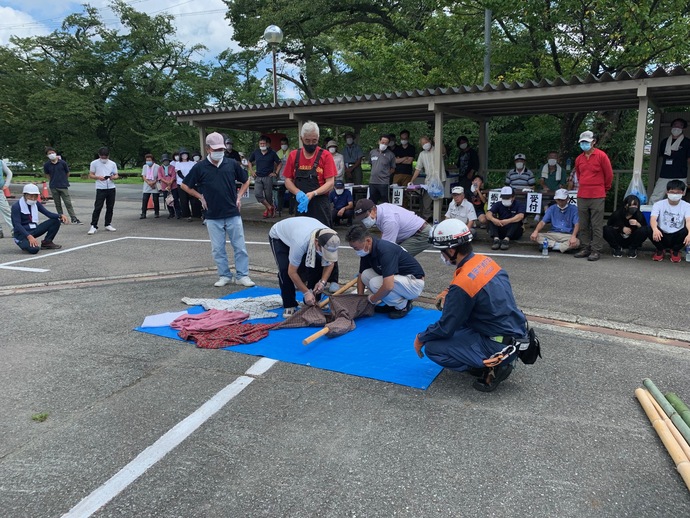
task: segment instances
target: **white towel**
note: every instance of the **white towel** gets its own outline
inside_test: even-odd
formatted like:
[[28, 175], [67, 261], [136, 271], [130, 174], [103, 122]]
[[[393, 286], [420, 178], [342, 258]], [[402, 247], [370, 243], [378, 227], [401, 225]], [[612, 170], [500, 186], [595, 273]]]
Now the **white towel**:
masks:
[[677, 139], [673, 140], [672, 136], [667, 137], [666, 145], [664, 153], [667, 156], [671, 156], [672, 151], [678, 151], [680, 144], [684, 140], [684, 135], [681, 134]]
[[19, 200], [20, 210], [23, 214], [30, 214], [31, 218], [30, 228], [36, 228], [39, 222], [37, 203], [30, 207], [27, 203], [23, 195]]
[[[561, 181], [562, 175], [562, 170], [561, 166], [557, 164], [555, 167], [556, 167], [556, 178], [555, 176], [556, 181]], [[549, 167], [547, 163], [543, 166], [541, 178], [548, 178], [549, 171]]]

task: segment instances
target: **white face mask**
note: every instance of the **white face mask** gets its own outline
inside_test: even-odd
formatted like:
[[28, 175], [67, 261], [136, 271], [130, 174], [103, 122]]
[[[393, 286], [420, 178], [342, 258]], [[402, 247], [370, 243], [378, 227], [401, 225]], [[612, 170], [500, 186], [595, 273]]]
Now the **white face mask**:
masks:
[[510, 207], [512, 204], [512, 200], [510, 199], [502, 199], [501, 201], [504, 207]]
[[473, 193], [477, 191], [477, 186], [474, 184], [472, 184], [471, 187], [471, 192]]
[[99, 159], [101, 163], [106, 164], [108, 163], [109, 159], [107, 158], [101, 158]]
[[195, 155], [193, 158], [194, 163], [195, 162], [199, 162], [200, 160], [200, 156]]
[[367, 228], [371, 228], [375, 223], [375, 219], [370, 216], [366, 216], [362, 221], [362, 224]]
[[334, 155], [337, 151], [337, 148], [333, 147], [329, 147], [331, 148], [328, 148], [329, 152]]
[[426, 151], [430, 151], [431, 147], [432, 147], [431, 143], [426, 142], [428, 143], [423, 144], [422, 148]]
[[681, 128], [673, 128], [671, 129], [671, 133], [674, 137], [678, 137], [679, 136], [683, 133], [683, 129]]
[[281, 144], [281, 148], [284, 152], [285, 151], [288, 149], [288, 145], [286, 144]]
[[219, 161], [223, 159], [224, 155], [224, 151], [212, 151], [210, 154], [211, 159], [215, 161]]
[[359, 250], [355, 250], [356, 254], [360, 257], [364, 257], [368, 255], [370, 253], [364, 250], [365, 249], [361, 249]]
[[52, 161], [56, 159], [57, 157], [57, 155], [55, 153], [51, 153], [47, 155], [47, 158]]
[[180, 159], [179, 155], [174, 155], [174, 157], [173, 157], [175, 161], [179, 161]]
[[552, 167], [557, 165], [557, 160], [555, 159], [548, 159], [548, 165]]
[[516, 162], [515, 165], [515, 169], [518, 171], [522, 171], [524, 168], [524, 163], [522, 162]]
[[335, 191], [336, 195], [340, 196], [341, 195], [344, 193], [344, 189], [335, 189]]
[[347, 138], [346, 141], [346, 142], [348, 145], [352, 145], [354, 141], [355, 140], [351, 138]]
[[29, 200], [27, 199], [25, 200], [28, 206], [32, 206], [36, 205], [37, 201], [38, 200]]
[[468, 145], [467, 143], [461, 143], [459, 146], [460, 149], [463, 150], [467, 149]]
[[259, 147], [262, 152], [267, 150], [267, 146], [259, 146]]
[[388, 148], [388, 144], [379, 144], [379, 149], [382, 153], [384, 151]]
[[409, 141], [405, 139], [401, 139], [400, 143], [404, 146], [407, 145]]
[[668, 195], [667, 193], [668, 200], [672, 202], [679, 202], [682, 198], [683, 195], [681, 194], [669, 193]]

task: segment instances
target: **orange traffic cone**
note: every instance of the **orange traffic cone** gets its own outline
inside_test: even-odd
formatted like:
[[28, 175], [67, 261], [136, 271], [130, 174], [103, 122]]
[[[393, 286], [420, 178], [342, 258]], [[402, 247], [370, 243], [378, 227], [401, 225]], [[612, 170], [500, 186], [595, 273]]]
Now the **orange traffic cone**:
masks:
[[47, 200], [52, 199], [50, 195], [48, 190], [46, 181], [42, 181], [42, 192], [41, 197], [43, 200]]
[[147, 209], [147, 210], [151, 210], [155, 208], [154, 207], [153, 196], [150, 196], [148, 200]]

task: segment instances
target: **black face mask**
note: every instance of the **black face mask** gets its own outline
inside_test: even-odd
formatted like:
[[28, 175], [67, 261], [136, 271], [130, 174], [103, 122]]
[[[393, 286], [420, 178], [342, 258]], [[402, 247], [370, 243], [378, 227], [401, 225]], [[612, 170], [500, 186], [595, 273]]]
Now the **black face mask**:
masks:
[[303, 147], [306, 152], [310, 153], [314, 153], [316, 149], [317, 145], [318, 144], [303, 144]]
[[629, 206], [627, 209], [627, 213], [630, 215], [634, 215], [637, 212], [638, 208], [637, 206]]

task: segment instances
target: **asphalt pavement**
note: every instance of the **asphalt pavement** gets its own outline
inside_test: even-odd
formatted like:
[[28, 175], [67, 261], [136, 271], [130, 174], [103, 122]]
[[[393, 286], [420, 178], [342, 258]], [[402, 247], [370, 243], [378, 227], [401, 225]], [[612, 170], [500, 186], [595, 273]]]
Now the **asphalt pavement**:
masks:
[[[690, 305], [688, 295], [690, 264], [652, 263], [649, 248], [636, 259], [605, 257], [594, 263], [555, 253], [543, 258], [533, 243], [516, 244], [506, 253], [492, 253], [482, 235], [475, 249], [492, 255], [509, 274], [519, 304], [533, 321], [543, 344], [544, 358], [532, 366], [520, 366], [496, 392], [487, 395], [472, 390], [470, 376], [444, 370], [427, 391], [278, 362], [260, 375], [250, 369], [259, 358], [236, 353], [208, 350], [132, 331], [147, 314], [185, 309], [181, 297], [221, 297], [238, 287], [213, 288], [216, 276], [205, 228], [197, 221], [139, 218], [140, 186], [119, 185], [113, 224], [118, 231], [86, 235], [93, 203], [93, 184], [73, 184], [72, 191], [79, 218], [87, 225], [64, 225], [56, 239], [64, 249], [28, 257], [9, 239], [0, 239], [0, 438], [0, 515], [11, 517], [61, 516], [87, 497], [89, 503], [110, 495], [92, 516], [333, 516], [657, 517], [690, 516], [690, 494], [632, 394], [646, 376], [690, 402]], [[260, 285], [278, 286], [267, 242], [269, 224], [251, 198], [242, 207], [253, 279]], [[247, 385], [155, 463], [150, 448], [191, 415], [236, 381]], [[424, 298], [431, 298], [446, 286], [452, 273], [431, 250], [418, 257], [427, 274]], [[110, 479], [136, 459], [147, 464], [141, 475], [116, 488]], [[342, 243], [341, 280], [356, 275], [358, 257]], [[91, 516], [77, 507], [75, 516]], [[46, 413], [43, 423], [31, 418]]]

